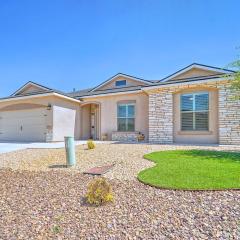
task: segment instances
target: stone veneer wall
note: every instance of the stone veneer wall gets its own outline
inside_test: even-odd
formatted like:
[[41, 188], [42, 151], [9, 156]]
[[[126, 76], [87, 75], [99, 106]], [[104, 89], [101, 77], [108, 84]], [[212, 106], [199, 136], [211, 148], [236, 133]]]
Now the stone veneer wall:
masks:
[[153, 92], [149, 94], [149, 142], [160, 143], [172, 143], [173, 141], [173, 98], [172, 91], [168, 89], [164, 89], [159, 91]]
[[113, 132], [112, 135], [112, 141], [116, 141], [129, 142], [136, 142], [137, 140], [137, 138], [139, 134], [139, 132]]
[[219, 123], [215, 123], [219, 125], [219, 144], [240, 144], [240, 101], [235, 99], [236, 93], [232, 88], [231, 90], [229, 81], [223, 80], [225, 81], [220, 81], [200, 83], [190, 83], [188, 84], [184, 83], [180, 85], [161, 87], [157, 89], [153, 89], [148, 91], [149, 97], [149, 142], [154, 143], [173, 143], [173, 94], [179, 91], [192, 88], [195, 89], [200, 87], [203, 88], [217, 88], [219, 93], [219, 102], [218, 106], [219, 114]]
[[[240, 100], [236, 100], [236, 92], [227, 85], [220, 85], [219, 88], [219, 139], [219, 143], [222, 144], [240, 144]], [[240, 93], [238, 93], [239, 95], [240, 97]]]

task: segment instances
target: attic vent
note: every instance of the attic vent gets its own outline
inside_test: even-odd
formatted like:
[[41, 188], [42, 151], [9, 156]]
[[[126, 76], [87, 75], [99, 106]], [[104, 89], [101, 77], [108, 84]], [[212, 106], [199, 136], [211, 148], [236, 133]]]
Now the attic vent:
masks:
[[122, 86], [126, 86], [126, 80], [119, 80], [115, 82], [115, 86], [118, 87]]

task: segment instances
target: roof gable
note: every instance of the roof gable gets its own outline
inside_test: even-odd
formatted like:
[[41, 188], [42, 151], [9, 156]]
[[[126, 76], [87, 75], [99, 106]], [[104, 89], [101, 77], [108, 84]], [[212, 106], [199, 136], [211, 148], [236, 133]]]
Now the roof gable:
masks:
[[194, 63], [190, 65], [168, 76], [161, 80], [160, 81], [160, 82], [164, 82], [168, 81], [184, 79], [189, 78], [200, 77], [207, 76], [211, 76], [223, 74], [230, 74], [234, 72], [234, 71], [226, 69], [209, 66], [201, 64]]
[[52, 89], [46, 87], [36, 83], [29, 81], [11, 95], [11, 96], [26, 95], [26, 94], [39, 93], [52, 91]]
[[91, 92], [98, 90], [104, 90], [114, 88], [119, 88], [114, 85], [115, 80], [116, 81], [121, 80], [127, 80], [127, 86], [133, 86], [146, 85], [150, 85], [151, 83], [152, 82], [143, 79], [131, 76], [126, 74], [120, 73], [118, 73], [104, 82], [92, 89]]

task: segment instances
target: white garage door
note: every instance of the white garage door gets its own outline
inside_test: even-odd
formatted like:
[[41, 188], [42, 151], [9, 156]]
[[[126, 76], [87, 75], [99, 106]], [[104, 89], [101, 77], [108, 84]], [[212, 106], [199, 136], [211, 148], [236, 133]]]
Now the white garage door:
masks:
[[0, 141], [21, 141], [25, 142], [32, 141], [45, 141], [46, 124], [45, 109], [29, 109], [31, 110], [8, 111], [0, 112]]

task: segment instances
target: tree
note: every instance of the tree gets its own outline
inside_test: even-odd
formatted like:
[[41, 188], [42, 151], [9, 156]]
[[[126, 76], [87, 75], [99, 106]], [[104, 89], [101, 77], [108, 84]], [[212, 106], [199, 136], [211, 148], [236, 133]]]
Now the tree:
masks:
[[[231, 63], [230, 66], [235, 70], [237, 71], [233, 74], [234, 80], [232, 82], [232, 87], [237, 90], [240, 90], [240, 59], [238, 60], [237, 60]], [[240, 98], [240, 95], [237, 97]]]

